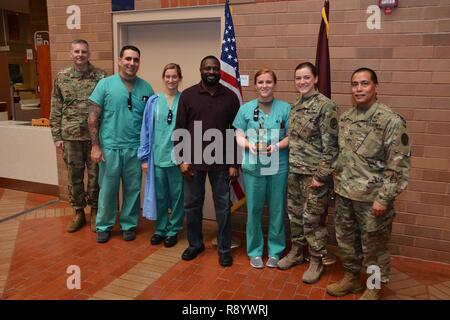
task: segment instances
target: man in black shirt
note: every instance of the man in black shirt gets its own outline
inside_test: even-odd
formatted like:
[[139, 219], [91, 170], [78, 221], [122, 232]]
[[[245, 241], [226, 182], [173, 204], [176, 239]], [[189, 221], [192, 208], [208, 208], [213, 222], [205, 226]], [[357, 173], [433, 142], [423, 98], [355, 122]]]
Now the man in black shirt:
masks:
[[[187, 224], [187, 230], [189, 246], [182, 255], [182, 259], [191, 260], [204, 250], [202, 229], [203, 207], [206, 175], [208, 175], [212, 189], [218, 227], [217, 236], [219, 263], [223, 266], [231, 266], [233, 262], [231, 249], [230, 182], [238, 178], [238, 166], [235, 156], [231, 162], [225, 160], [229, 154], [235, 152], [235, 143], [229, 144], [225, 143], [227, 129], [232, 129], [231, 125], [238, 111], [240, 105], [237, 96], [230, 90], [219, 83], [220, 77], [220, 62], [215, 56], [208, 56], [201, 60], [200, 70], [202, 82], [184, 90], [180, 97], [177, 115], [175, 132], [179, 129], [186, 129], [190, 135], [190, 142], [184, 141], [182, 148], [183, 158], [179, 167], [184, 177], [184, 202]], [[215, 151], [212, 155], [212, 159], [205, 159], [205, 149], [211, 144], [203, 140], [203, 134], [210, 129], [214, 129], [222, 134], [223, 149]], [[193, 146], [201, 140], [201, 145]], [[198, 154], [201, 149], [202, 155]]]

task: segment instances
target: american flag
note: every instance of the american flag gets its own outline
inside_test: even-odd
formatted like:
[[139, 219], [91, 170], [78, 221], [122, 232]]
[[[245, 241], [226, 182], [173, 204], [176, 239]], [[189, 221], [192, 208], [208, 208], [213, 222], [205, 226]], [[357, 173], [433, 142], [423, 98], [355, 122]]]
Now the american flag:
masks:
[[224, 32], [221, 50], [221, 78], [220, 83], [228, 88], [234, 92], [237, 96], [241, 104], [243, 102], [242, 98], [242, 94], [240, 80], [238, 57], [237, 56], [236, 40], [232, 17], [230, 12], [229, 1], [227, 0], [225, 4], [225, 23]]
[[[224, 32], [221, 50], [221, 78], [220, 83], [234, 92], [237, 96], [241, 105], [243, 103], [241, 86], [240, 81], [239, 66], [237, 54], [237, 46], [234, 28], [228, 0], [226, 0], [225, 7], [225, 23]], [[232, 183], [231, 199], [233, 204], [231, 210], [232, 212], [236, 210], [245, 203], [245, 194], [243, 190], [242, 175], [241, 173], [237, 182]]]

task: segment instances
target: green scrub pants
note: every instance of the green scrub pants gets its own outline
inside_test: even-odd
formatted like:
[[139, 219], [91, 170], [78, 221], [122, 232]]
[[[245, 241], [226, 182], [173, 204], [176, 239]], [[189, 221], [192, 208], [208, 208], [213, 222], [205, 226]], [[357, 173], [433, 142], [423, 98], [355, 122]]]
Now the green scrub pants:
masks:
[[114, 227], [116, 218], [116, 201], [119, 190], [121, 177], [123, 188], [123, 203], [120, 212], [119, 224], [122, 231], [136, 229], [139, 218], [141, 181], [141, 163], [137, 156], [137, 148], [132, 148], [128, 149], [102, 149], [104, 160], [99, 163], [99, 184], [100, 188], [98, 204], [98, 210], [96, 222], [96, 226], [97, 232], [109, 231]]
[[[178, 167], [177, 166], [167, 167], [161, 167], [155, 166], [155, 189], [156, 193], [157, 215], [155, 233], [162, 236], [175, 236], [182, 230], [183, 226], [184, 215], [183, 192], [183, 177]], [[168, 214], [169, 198], [172, 211], [170, 218]]]
[[286, 239], [285, 238], [285, 226], [284, 222], [286, 203], [287, 177], [287, 172], [268, 176], [257, 176], [244, 172], [243, 176], [247, 202], [247, 224], [246, 228], [247, 254], [250, 257], [263, 256], [264, 240], [262, 229], [262, 221], [264, 205], [267, 199], [269, 211], [268, 251], [269, 257], [274, 257], [279, 258], [285, 248]]

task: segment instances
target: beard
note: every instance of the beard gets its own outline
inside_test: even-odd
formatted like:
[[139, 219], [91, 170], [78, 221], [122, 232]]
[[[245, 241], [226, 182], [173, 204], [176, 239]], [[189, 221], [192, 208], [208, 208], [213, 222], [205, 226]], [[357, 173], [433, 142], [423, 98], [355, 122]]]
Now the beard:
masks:
[[214, 86], [218, 84], [220, 80], [220, 74], [209, 75], [205, 74], [201, 74], [201, 77], [204, 84], [208, 86]]

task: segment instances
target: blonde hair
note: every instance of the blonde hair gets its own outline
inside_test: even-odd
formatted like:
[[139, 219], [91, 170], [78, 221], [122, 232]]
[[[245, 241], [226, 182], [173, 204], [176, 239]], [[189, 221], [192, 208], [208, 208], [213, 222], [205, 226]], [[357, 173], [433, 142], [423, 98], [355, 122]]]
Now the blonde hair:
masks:
[[183, 78], [181, 70], [181, 68], [178, 64], [174, 63], [169, 63], [163, 68], [162, 77], [164, 78], [166, 71], [169, 70], [173, 69], [176, 70], [177, 73], [179, 78], [181, 79]]

